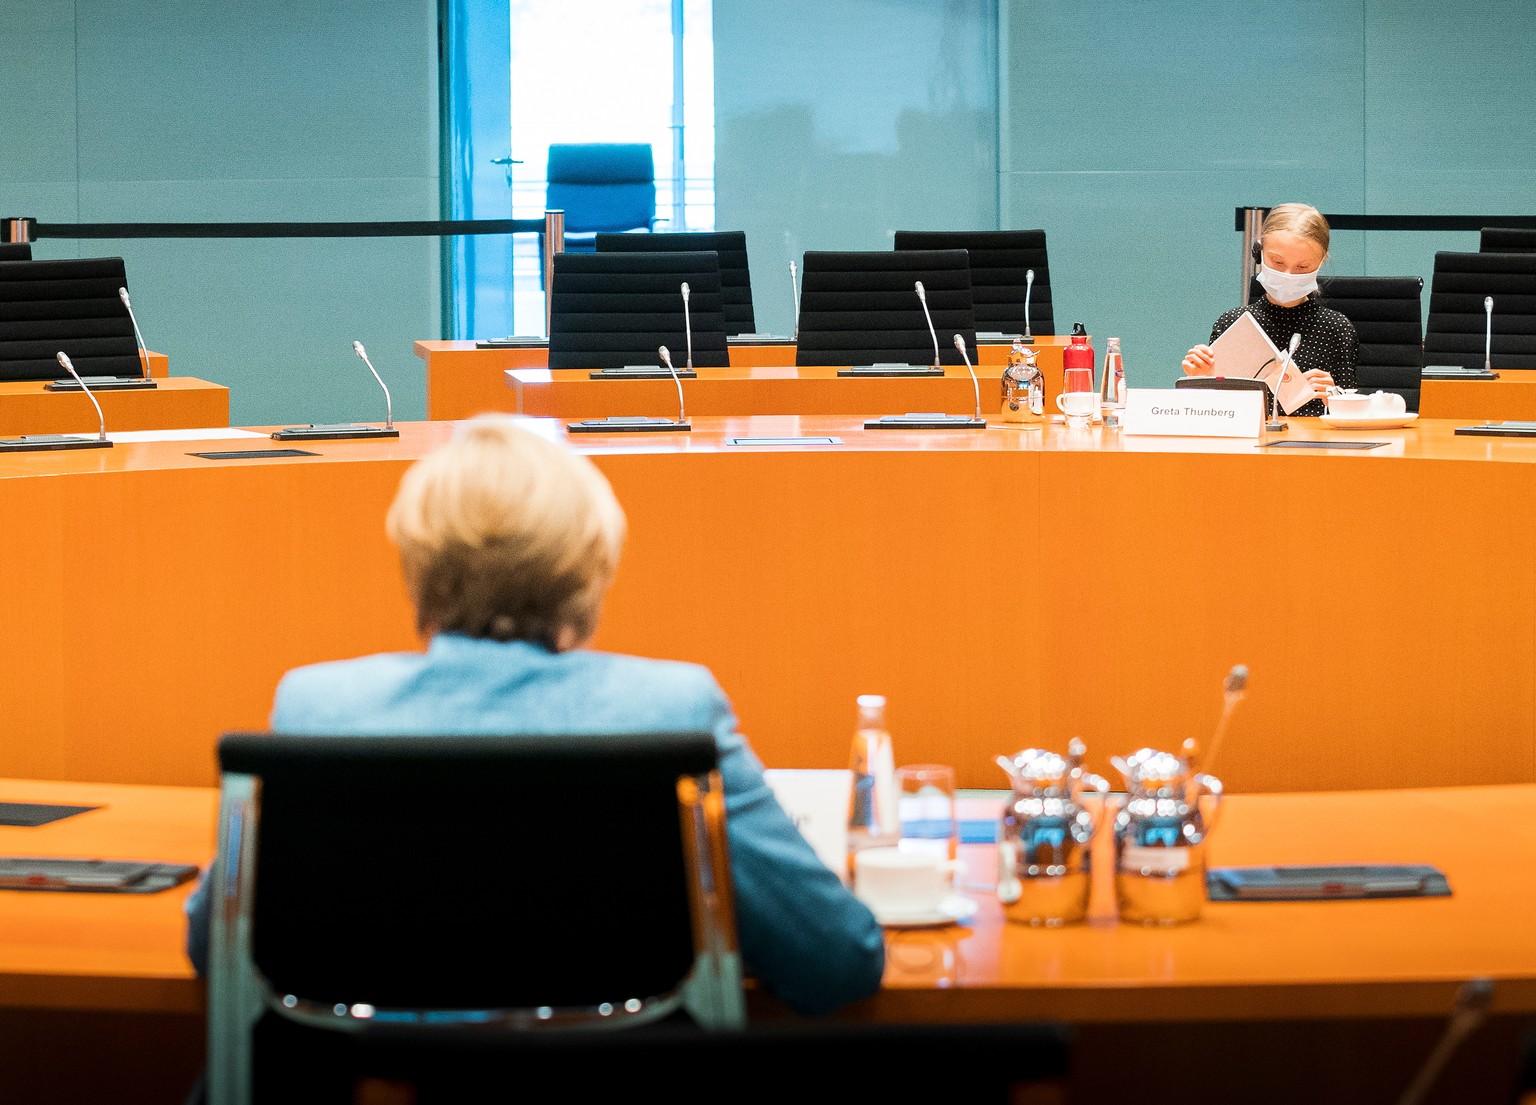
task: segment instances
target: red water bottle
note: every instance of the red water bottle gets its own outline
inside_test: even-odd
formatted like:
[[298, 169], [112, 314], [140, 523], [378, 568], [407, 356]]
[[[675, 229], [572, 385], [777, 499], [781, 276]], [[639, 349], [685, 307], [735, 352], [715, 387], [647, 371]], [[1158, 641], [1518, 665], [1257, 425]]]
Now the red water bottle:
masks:
[[1063, 349], [1063, 393], [1094, 391], [1093, 379], [1095, 362], [1095, 354], [1088, 335], [1081, 322], [1073, 324], [1069, 345]]

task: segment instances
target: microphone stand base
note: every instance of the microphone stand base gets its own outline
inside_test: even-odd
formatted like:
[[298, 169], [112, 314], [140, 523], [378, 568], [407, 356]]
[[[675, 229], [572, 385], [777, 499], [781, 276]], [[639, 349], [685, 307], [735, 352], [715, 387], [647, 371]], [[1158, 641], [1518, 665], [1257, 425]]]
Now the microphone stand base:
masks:
[[[594, 380], [631, 379], [645, 380], [660, 379], [673, 379], [673, 374], [665, 369], [644, 366], [636, 368], [616, 368], [592, 370], [589, 374], [589, 378]], [[697, 379], [697, 370], [685, 368], [678, 370], [676, 374], [679, 379]]]
[[662, 432], [691, 432], [691, 423], [686, 420], [675, 420], [656, 418], [624, 416], [612, 416], [604, 419], [591, 419], [567, 424], [567, 432], [572, 433]]
[[899, 364], [873, 364], [875, 365], [857, 366], [837, 369], [837, 376], [842, 377], [942, 377], [945, 373], [942, 367]]
[[312, 424], [305, 426], [288, 427], [271, 433], [270, 437], [275, 440], [325, 440], [383, 438], [397, 438], [401, 435], [396, 428], [363, 424]]
[[985, 420], [968, 416], [931, 413], [909, 413], [900, 415], [889, 415], [865, 421], [864, 425], [865, 430], [888, 429], [984, 429], [987, 424]]
[[1266, 423], [1265, 428], [1266, 432], [1270, 433], [1283, 432], [1288, 430], [1288, 423], [1284, 421], [1274, 420]]
[[45, 435], [26, 435], [21, 437], [0, 439], [0, 452], [41, 451], [55, 451], [62, 450], [108, 448], [114, 446], [112, 441], [99, 438], [88, 438], [66, 435], [43, 434]]
[[[84, 378], [90, 391], [119, 390], [142, 390], [157, 389], [156, 380], [139, 377], [92, 377], [88, 376]], [[48, 381], [44, 386], [44, 390], [52, 392], [80, 392], [83, 388], [74, 379]]]

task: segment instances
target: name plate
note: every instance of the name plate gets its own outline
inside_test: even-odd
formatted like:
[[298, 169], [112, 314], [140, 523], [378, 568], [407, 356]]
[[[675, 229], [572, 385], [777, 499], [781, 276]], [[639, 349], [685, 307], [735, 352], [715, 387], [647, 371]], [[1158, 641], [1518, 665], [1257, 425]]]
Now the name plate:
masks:
[[764, 778], [778, 801], [823, 863], [847, 882], [848, 817], [853, 783], [852, 771], [844, 769], [764, 769]]
[[1122, 433], [1155, 436], [1259, 438], [1264, 425], [1263, 393], [1258, 391], [1185, 388], [1181, 389], [1127, 389]]

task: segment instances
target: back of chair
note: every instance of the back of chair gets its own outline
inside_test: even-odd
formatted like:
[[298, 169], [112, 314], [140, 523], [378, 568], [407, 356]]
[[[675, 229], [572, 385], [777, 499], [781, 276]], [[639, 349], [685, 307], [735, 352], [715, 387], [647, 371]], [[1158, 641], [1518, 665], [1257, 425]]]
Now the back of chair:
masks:
[[1356, 385], [1362, 391], [1386, 390], [1403, 395], [1410, 411], [1417, 411], [1423, 362], [1422, 277], [1340, 276], [1320, 280], [1321, 303], [1345, 315], [1354, 326], [1359, 343]]
[[[966, 249], [969, 255], [976, 327], [984, 331], [1022, 334], [1025, 330], [1025, 306], [1027, 293], [1029, 332], [1038, 335], [1056, 334], [1045, 231], [1041, 229], [1020, 230], [944, 231], [895, 231], [895, 249]], [[1026, 277], [1030, 269], [1035, 273], [1032, 284]]]
[[24, 242], [19, 243], [0, 243], [0, 261], [30, 260], [32, 256], [31, 244]]
[[249, 1035], [263, 1008], [313, 1027], [354, 1028], [387, 1014], [443, 1020], [474, 1010], [497, 1011], [488, 1018], [511, 1028], [596, 1020], [612, 1023], [675, 1011], [683, 1000], [702, 1018], [740, 1024], [740, 987], [715, 742], [709, 733], [575, 736], [313, 737], [231, 733], [218, 745], [224, 788], [215, 912], [210, 963], [210, 1082], [232, 1101], [248, 1082]]
[[632, 364], [660, 365], [658, 346], [667, 346], [675, 368], [685, 367], [687, 336], [681, 285], [688, 283], [694, 367], [724, 367], [729, 365], [718, 255], [713, 251], [645, 253], [641, 252], [563, 253], [554, 257], [549, 342], [549, 368], [609, 368]]
[[964, 249], [831, 252], [804, 253], [798, 320], [796, 365], [846, 366], [882, 363], [933, 364], [935, 343], [914, 284], [922, 282], [937, 338], [940, 364], [962, 365], [964, 361], [952, 341], [957, 333], [964, 339], [971, 362], [975, 364], [975, 322], [968, 255]]
[[1536, 252], [1536, 228], [1506, 228], [1484, 227], [1480, 233], [1479, 252], [1507, 253]]
[[644, 234], [600, 233], [595, 236], [596, 252], [661, 252], [714, 251], [718, 256], [723, 311], [727, 335], [755, 332], [755, 324], [745, 231], [719, 231], [715, 232], [671, 232]]
[[80, 375], [140, 376], [142, 368], [131, 320], [118, 292], [127, 287], [124, 260], [117, 258], [0, 261], [0, 380], [53, 380], [69, 376], [56, 360], [57, 352], [66, 353]]
[[553, 144], [548, 148], [546, 208], [564, 210], [566, 232], [620, 231], [652, 228], [655, 216], [655, 181], [654, 160], [650, 144]]
[[1491, 358], [1493, 368], [1536, 368], [1536, 253], [1436, 252], [1424, 344], [1425, 365], [1458, 365], [1475, 368], [1484, 367], [1488, 317], [1485, 311], [1485, 297], [1493, 298]]

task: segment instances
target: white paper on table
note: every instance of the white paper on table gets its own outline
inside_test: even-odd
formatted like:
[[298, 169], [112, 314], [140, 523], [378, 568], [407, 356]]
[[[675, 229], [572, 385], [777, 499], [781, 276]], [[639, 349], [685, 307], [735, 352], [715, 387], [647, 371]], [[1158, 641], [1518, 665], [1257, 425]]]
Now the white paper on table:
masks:
[[[115, 443], [139, 443], [144, 442], [221, 440], [247, 438], [269, 438], [269, 434], [229, 427], [214, 428], [166, 429], [116, 432], [108, 432], [107, 437]], [[96, 435], [74, 435], [93, 438]]]
[[852, 771], [845, 769], [765, 769], [764, 776], [778, 801], [824, 864], [846, 882], [847, 876], [848, 822], [853, 780]]

